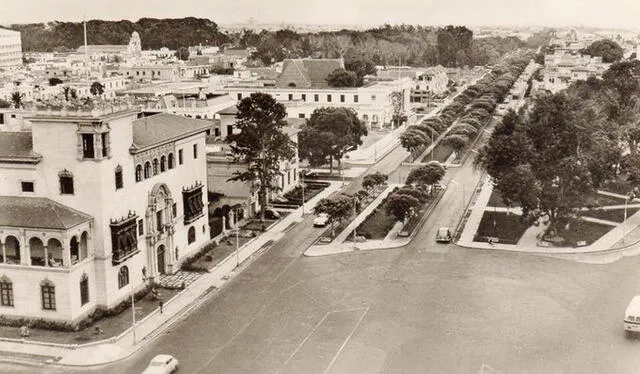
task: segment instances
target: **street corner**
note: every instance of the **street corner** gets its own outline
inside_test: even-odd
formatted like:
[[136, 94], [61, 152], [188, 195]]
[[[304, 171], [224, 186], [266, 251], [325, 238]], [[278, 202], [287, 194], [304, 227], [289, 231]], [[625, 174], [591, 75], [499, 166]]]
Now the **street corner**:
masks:
[[308, 248], [303, 254], [307, 257], [318, 257], [338, 254], [352, 252], [357, 250], [351, 246], [326, 244], [328, 245], [313, 245]]

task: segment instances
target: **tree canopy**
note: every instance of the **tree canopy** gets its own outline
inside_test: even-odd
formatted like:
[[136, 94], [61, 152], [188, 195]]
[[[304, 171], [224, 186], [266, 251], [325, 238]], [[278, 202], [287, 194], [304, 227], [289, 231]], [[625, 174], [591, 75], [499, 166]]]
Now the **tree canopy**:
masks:
[[357, 113], [353, 109], [344, 107], [323, 107], [315, 110], [305, 124], [298, 135], [299, 141], [299, 152], [300, 158], [308, 160], [311, 166], [319, 166], [328, 163], [330, 164], [330, 172], [332, 172], [334, 159], [340, 161], [345, 153], [355, 149], [362, 144], [362, 137], [368, 134], [365, 124], [358, 119]]
[[247, 164], [247, 168], [236, 172], [229, 180], [248, 182], [257, 187], [261, 210], [261, 219], [264, 220], [268, 191], [280, 189], [277, 182], [277, 178], [280, 174], [281, 163], [291, 159], [296, 156], [295, 144], [283, 130], [287, 124], [285, 120], [286, 116], [286, 110], [283, 104], [278, 103], [272, 96], [262, 93], [254, 93], [240, 101], [237, 106], [238, 111], [236, 125], [240, 131], [229, 135], [226, 140], [231, 143], [231, 148], [235, 162], [243, 162]]
[[326, 79], [329, 86], [332, 87], [355, 87], [357, 83], [358, 79], [356, 73], [349, 71], [344, 70], [346, 69], [336, 69], [328, 75]]
[[608, 39], [601, 39], [594, 42], [587, 47], [580, 50], [580, 53], [585, 54], [592, 56], [597, 56], [602, 57], [602, 61], [605, 63], [611, 63], [619, 61], [622, 59], [624, 52], [622, 48], [619, 44], [612, 40]]

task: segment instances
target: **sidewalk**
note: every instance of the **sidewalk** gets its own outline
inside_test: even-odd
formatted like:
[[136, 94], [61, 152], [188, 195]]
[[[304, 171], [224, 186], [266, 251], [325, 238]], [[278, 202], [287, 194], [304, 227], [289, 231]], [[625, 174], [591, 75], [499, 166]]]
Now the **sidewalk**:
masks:
[[[0, 351], [51, 357], [47, 362], [65, 366], [94, 366], [108, 364], [128, 357], [135, 353], [163, 331], [192, 310], [207, 300], [204, 296], [223, 286], [230, 277], [236, 274], [254, 258], [262, 250], [266, 249], [270, 243], [277, 241], [285, 235], [285, 231], [292, 225], [302, 220], [302, 206], [273, 226], [266, 232], [260, 235], [239, 249], [238, 256], [241, 267], [237, 267], [235, 252], [222, 261], [210, 273], [205, 273], [185, 289], [163, 305], [163, 314], [157, 309], [142, 320], [137, 322], [134, 330], [130, 328], [117, 337], [106, 340], [80, 345], [60, 344], [32, 341], [28, 339], [16, 339], [0, 338]], [[341, 182], [331, 182], [330, 186], [303, 205], [308, 213], [320, 199], [327, 197], [341, 188]], [[24, 358], [19, 360], [24, 363]], [[251, 260], [243, 264], [247, 259]], [[6, 356], [1, 359], [6, 360]]]
[[[536, 234], [544, 230], [544, 227], [530, 227], [516, 245], [498, 243], [474, 242], [473, 239], [483, 215], [486, 210], [506, 211], [506, 208], [500, 208], [486, 207], [493, 190], [492, 183], [484, 183], [473, 206], [469, 207], [470, 212], [469, 217], [456, 244], [462, 247], [471, 248], [500, 250], [541, 254], [562, 255], [585, 254], [594, 254], [611, 251], [630, 250], [634, 249], [634, 244], [640, 241], [640, 211], [628, 217], [626, 223], [618, 223], [584, 216], [585, 220], [615, 227], [593, 243], [587, 246], [579, 247], [547, 247], [539, 246]], [[520, 208], [510, 208], [510, 213], [521, 214]], [[634, 207], [638, 204], [629, 204], [628, 207]], [[625, 207], [621, 204], [617, 209]]]

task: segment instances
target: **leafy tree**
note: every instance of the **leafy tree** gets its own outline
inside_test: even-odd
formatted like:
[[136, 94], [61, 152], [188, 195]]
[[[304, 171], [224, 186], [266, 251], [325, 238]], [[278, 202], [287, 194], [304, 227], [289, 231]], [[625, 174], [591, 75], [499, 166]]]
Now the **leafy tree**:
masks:
[[62, 84], [63, 82], [62, 80], [56, 77], [51, 77], [49, 80], [49, 86], [55, 86], [59, 84]]
[[429, 164], [422, 166], [412, 170], [408, 175], [405, 182], [407, 185], [416, 184], [422, 186], [432, 185], [440, 181], [444, 176], [446, 172], [443, 166], [439, 163], [429, 163]]
[[393, 193], [398, 194], [402, 194], [412, 196], [417, 199], [422, 203], [426, 202], [427, 201], [429, 197], [427, 193], [425, 193], [422, 189], [409, 186], [403, 186]]
[[456, 153], [460, 153], [466, 147], [470, 140], [468, 136], [461, 134], [449, 134], [442, 140], [442, 144], [445, 145], [451, 146]]
[[401, 134], [399, 138], [401, 145], [411, 153], [414, 158], [418, 156], [415, 153], [415, 152], [430, 143], [430, 138], [422, 131], [416, 128], [409, 128]]
[[366, 58], [362, 57], [358, 57], [352, 49], [351, 53], [346, 56], [344, 62], [346, 70], [356, 73], [356, 86], [362, 86], [364, 82], [364, 76], [376, 74], [377, 70], [374, 63], [370, 60]]
[[420, 201], [416, 198], [410, 195], [402, 194], [392, 194], [386, 201], [385, 209], [388, 214], [392, 215], [399, 221], [403, 222], [411, 216], [415, 208], [420, 207]]
[[328, 75], [326, 79], [329, 86], [332, 87], [354, 87], [357, 82], [357, 78], [356, 73], [347, 71], [343, 69], [336, 69]]
[[338, 195], [330, 198], [321, 199], [314, 208], [314, 214], [318, 215], [324, 212], [328, 217], [328, 221], [331, 225], [332, 235], [335, 235], [334, 230], [334, 223], [340, 222], [349, 217], [353, 214], [354, 205], [356, 198], [342, 194]]
[[236, 125], [240, 132], [227, 136], [227, 141], [231, 143], [231, 148], [235, 162], [246, 162], [247, 168], [243, 171], [236, 171], [230, 181], [242, 181], [257, 185], [259, 201], [261, 207], [260, 218], [264, 221], [268, 190], [280, 190], [277, 181], [282, 161], [289, 160], [296, 156], [295, 143], [282, 131], [286, 124], [286, 110], [283, 104], [278, 103], [272, 96], [262, 93], [254, 93], [243, 99], [237, 106], [238, 111]]
[[188, 61], [189, 57], [189, 52], [188, 48], [184, 47], [180, 47], [175, 53], [175, 55], [179, 60]]
[[594, 42], [587, 47], [580, 50], [580, 53], [585, 54], [592, 56], [597, 56], [602, 57], [602, 61], [605, 63], [611, 63], [619, 61], [622, 59], [624, 51], [615, 41], [608, 39], [602, 39]]
[[21, 108], [23, 105], [23, 99], [25, 95], [19, 92], [19, 91], [15, 91], [11, 93], [10, 99], [15, 108]]
[[362, 187], [368, 190], [372, 190], [386, 183], [388, 179], [388, 176], [379, 172], [375, 172], [377, 173], [369, 174], [363, 177], [362, 183]]
[[94, 96], [98, 96], [103, 94], [104, 92], [104, 85], [99, 82], [96, 81], [92, 83], [92, 84], [90, 87], [90, 93]]
[[365, 124], [357, 118], [357, 114], [354, 109], [342, 107], [323, 107], [315, 110], [299, 134], [299, 149], [300, 157], [308, 160], [311, 166], [318, 166], [324, 164], [328, 161], [330, 165], [330, 174], [333, 170], [333, 160], [336, 159], [340, 163], [345, 153], [355, 149], [362, 144], [362, 137], [368, 134]]

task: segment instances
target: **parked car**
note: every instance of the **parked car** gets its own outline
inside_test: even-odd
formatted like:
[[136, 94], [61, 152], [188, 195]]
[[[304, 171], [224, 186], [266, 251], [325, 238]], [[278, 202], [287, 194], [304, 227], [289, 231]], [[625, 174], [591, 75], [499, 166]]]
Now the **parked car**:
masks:
[[452, 236], [451, 231], [448, 227], [442, 227], [437, 230], [436, 238], [436, 242], [449, 242], [452, 240]]
[[150, 362], [146, 369], [144, 370], [143, 374], [167, 374], [172, 373], [178, 369], [178, 360], [170, 355], [163, 354], [155, 356]]
[[329, 218], [327, 214], [325, 213], [320, 213], [314, 220], [314, 227], [324, 227], [327, 225]]
[[636, 336], [640, 331], [640, 295], [634, 297], [630, 302], [625, 312], [624, 321], [623, 319], [624, 328], [627, 337], [631, 337]]

